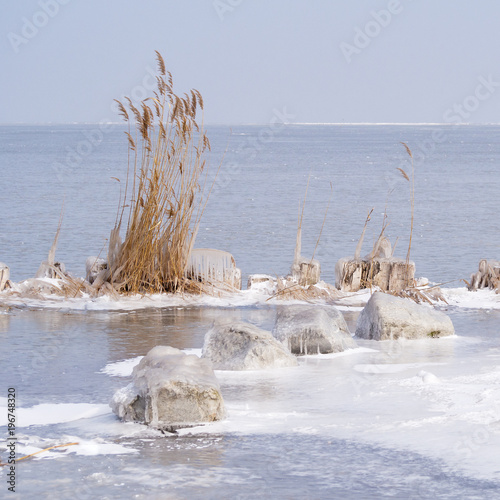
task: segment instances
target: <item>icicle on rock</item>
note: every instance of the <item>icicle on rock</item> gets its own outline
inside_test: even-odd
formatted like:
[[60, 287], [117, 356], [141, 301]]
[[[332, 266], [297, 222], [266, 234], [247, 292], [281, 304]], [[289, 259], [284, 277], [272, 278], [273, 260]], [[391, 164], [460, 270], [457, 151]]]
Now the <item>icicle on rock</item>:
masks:
[[8, 266], [4, 263], [0, 261], [0, 291], [2, 291], [8, 287], [10, 276], [10, 270]]
[[133, 382], [115, 393], [110, 404], [113, 411], [121, 420], [141, 422], [156, 428], [170, 431], [223, 419], [225, 415], [225, 408], [219, 385], [209, 360], [199, 358], [195, 355], [188, 355], [177, 349], [165, 346], [157, 346], [148, 353], [133, 370]]
[[479, 270], [471, 275], [470, 282], [468, 289], [471, 291], [475, 291], [479, 289], [486, 288], [495, 289], [500, 290], [500, 261], [483, 259], [479, 262]]
[[274, 338], [270, 332], [261, 329], [250, 323], [240, 322], [233, 323], [222, 321], [214, 324], [205, 336], [202, 358], [210, 359], [215, 370], [253, 370], [297, 366], [297, 359], [283, 345]]
[[188, 278], [209, 284], [216, 285], [228, 285], [233, 288], [237, 289], [241, 289], [241, 270], [236, 266], [234, 257], [228, 252], [214, 249], [192, 249], [186, 273]]
[[298, 355], [341, 352], [346, 349], [358, 347], [352, 337], [342, 314], [335, 306], [321, 306], [296, 305], [279, 307], [273, 333], [276, 338], [289, 348], [291, 352]]

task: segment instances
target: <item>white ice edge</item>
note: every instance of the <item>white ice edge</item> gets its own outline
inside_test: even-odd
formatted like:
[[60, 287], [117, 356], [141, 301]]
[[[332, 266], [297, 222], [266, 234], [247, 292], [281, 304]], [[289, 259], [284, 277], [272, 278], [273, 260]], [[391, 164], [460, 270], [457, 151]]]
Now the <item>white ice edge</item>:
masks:
[[[139, 363], [143, 356], [139, 356], [127, 359], [110, 363], [100, 370], [100, 372], [111, 376], [122, 377], [127, 377], [132, 375], [133, 368]], [[185, 354], [193, 354], [201, 358], [202, 348], [187, 348], [182, 350]]]
[[[8, 291], [0, 292], [0, 305], [11, 306], [80, 311], [129, 311], [153, 308], [176, 307], [223, 307], [221, 308], [285, 304], [289, 305], [309, 303], [301, 300], [281, 300], [260, 290], [251, 289], [232, 293], [226, 292], [221, 292], [220, 296], [177, 294], [158, 294], [139, 296], [122, 296], [117, 301], [108, 296], [95, 298], [85, 297], [69, 299], [50, 295], [43, 299], [34, 299], [11, 295]], [[443, 294], [450, 307], [470, 309], [493, 309], [500, 310], [500, 294], [496, 294], [494, 290], [484, 289], [472, 292], [463, 287], [458, 288], [442, 288]], [[335, 300], [335, 304], [339, 309], [353, 311], [361, 310], [370, 297], [370, 290], [362, 290], [358, 292], [346, 293], [343, 298]], [[317, 300], [313, 303], [324, 304], [323, 300]], [[441, 302], [437, 302], [436, 306], [447, 306]]]
[[[16, 406], [15, 412], [16, 416], [16, 428], [24, 428], [37, 425], [49, 425], [65, 423], [77, 420], [91, 418], [106, 414], [111, 412], [109, 405], [105, 404], [73, 403], [43, 403], [32, 407], [24, 407]], [[3, 412], [0, 416], [0, 426], [7, 426], [7, 412]]]
[[[139, 363], [143, 356], [138, 356], [136, 357], [107, 364], [100, 372], [110, 376], [119, 377], [128, 377], [132, 375], [133, 368]], [[323, 354], [312, 354], [299, 357], [299, 360], [316, 359], [331, 359], [359, 354], [372, 353], [379, 352], [376, 350], [371, 348], [361, 347], [352, 349], [348, 349], [342, 352]], [[273, 373], [277, 370], [281, 370], [283, 368], [275, 368], [277, 369], [263, 370], [254, 370], [238, 371], [234, 373], [264, 373], [269, 372]], [[188, 348], [182, 350], [187, 354], [193, 354], [199, 357], [202, 355], [202, 348]], [[222, 374], [230, 372], [225, 370], [216, 370], [216, 374]], [[0, 407], [1, 405], [1, 398], [0, 400]]]
[[[127, 447], [117, 443], [109, 442], [101, 438], [89, 439], [83, 439], [77, 436], [71, 435], [65, 435], [56, 439], [41, 438], [37, 436], [20, 435], [16, 442], [16, 455], [18, 459], [25, 455], [38, 454], [30, 458], [35, 460], [46, 459], [56, 459], [69, 454], [84, 456], [133, 454], [139, 453], [136, 449]], [[0, 446], [0, 450], [6, 450], [5, 443]], [[57, 446], [57, 448], [50, 450], [46, 450], [46, 448]]]

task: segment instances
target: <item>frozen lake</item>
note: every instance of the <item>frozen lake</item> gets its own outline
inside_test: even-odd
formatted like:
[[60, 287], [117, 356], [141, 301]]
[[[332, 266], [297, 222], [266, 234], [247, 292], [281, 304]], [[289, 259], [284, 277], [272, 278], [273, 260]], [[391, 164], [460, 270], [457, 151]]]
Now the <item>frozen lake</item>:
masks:
[[[360, 348], [338, 355], [300, 357], [298, 367], [258, 372], [217, 372], [229, 416], [225, 421], [167, 436], [137, 424], [118, 422], [107, 405], [114, 391], [128, 384], [133, 365], [155, 345], [169, 345], [199, 353], [205, 333], [219, 316], [249, 321], [265, 329], [272, 329], [278, 304], [225, 300], [224, 304], [161, 300], [136, 302], [45, 305], [43, 300], [4, 308], [0, 297], [0, 377], [4, 391], [0, 396], [0, 425], [5, 426], [7, 387], [16, 387], [18, 402], [18, 457], [57, 444], [80, 442], [78, 446], [56, 449], [17, 464], [18, 498], [336, 498], [371, 499], [500, 498], [500, 295], [466, 293], [460, 280], [476, 270], [480, 258], [500, 259], [499, 193], [500, 126], [281, 126], [266, 134], [264, 127], [212, 127], [213, 167], [230, 141], [219, 181], [202, 220], [197, 246], [231, 251], [244, 276], [255, 272], [286, 274], [293, 258], [298, 207], [310, 173], [311, 178], [303, 228], [303, 254], [312, 255], [333, 184], [333, 199], [316, 255], [321, 262], [323, 279], [333, 283], [335, 260], [353, 253], [368, 211], [375, 206], [363, 253], [379, 233], [387, 198], [388, 234], [393, 242], [399, 237], [396, 255], [405, 257], [409, 224], [409, 190], [395, 168], [410, 168], [400, 141], [408, 142], [416, 159], [416, 221], [412, 254], [419, 276], [450, 284], [450, 306], [442, 305], [455, 323], [456, 337], [402, 342], [357, 341]], [[69, 156], [96, 128], [89, 126], [0, 127], [0, 163], [3, 175], [1, 261], [8, 263], [14, 281], [33, 276], [40, 262], [45, 259], [55, 233], [63, 198], [65, 214], [57, 255], [73, 275], [82, 276], [86, 257], [100, 252], [115, 220], [119, 189], [110, 176], [123, 177], [126, 154], [122, 128], [114, 126], [90, 152], [76, 159]], [[352, 333], [360, 309], [344, 306], [343, 311]], [[431, 142], [436, 128], [445, 133], [442, 142]]]

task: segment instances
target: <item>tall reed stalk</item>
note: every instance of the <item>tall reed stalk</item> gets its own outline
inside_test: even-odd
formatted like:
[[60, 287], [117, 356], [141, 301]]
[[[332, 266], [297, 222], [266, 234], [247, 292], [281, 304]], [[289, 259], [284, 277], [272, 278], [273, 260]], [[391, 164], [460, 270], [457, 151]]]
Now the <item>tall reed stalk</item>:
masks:
[[[117, 291], [131, 293], [152, 293], [182, 291], [187, 288], [186, 270], [202, 214], [210, 193], [205, 195], [207, 178], [205, 154], [211, 147], [203, 126], [203, 119], [197, 120], [198, 110], [204, 111], [202, 95], [194, 89], [180, 97], [174, 93], [172, 75], [166, 71], [164, 61], [160, 53], [156, 51], [158, 66], [157, 87], [152, 96], [144, 100], [137, 107], [127, 96], [124, 103], [117, 101], [121, 116], [129, 125], [128, 137], [129, 160], [125, 190], [114, 228], [111, 232], [108, 253], [108, 264], [111, 282]], [[126, 207], [128, 211], [126, 233], [122, 244], [120, 236]], [[135, 136], [131, 132], [131, 123], [135, 128]]]
[[411, 198], [411, 220], [409, 242], [407, 254], [406, 259], [406, 286], [409, 287], [413, 285], [412, 281], [410, 277], [410, 273], [409, 269], [411, 248], [412, 242], [412, 238], [414, 222], [414, 214], [415, 192], [414, 164], [413, 155], [410, 148], [405, 142], [401, 142], [409, 156], [411, 160], [411, 182], [409, 176], [403, 169], [399, 168], [398, 169], [406, 180], [410, 182]]

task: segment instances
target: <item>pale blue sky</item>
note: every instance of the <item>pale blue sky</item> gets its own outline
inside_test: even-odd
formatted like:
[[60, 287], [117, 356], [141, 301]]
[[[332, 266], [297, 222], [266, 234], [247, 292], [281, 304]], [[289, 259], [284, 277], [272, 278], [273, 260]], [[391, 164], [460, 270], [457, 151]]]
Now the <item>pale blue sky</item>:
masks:
[[118, 121], [111, 107], [112, 100], [134, 92], [138, 97], [149, 68], [155, 68], [154, 49], [162, 52], [179, 92], [197, 87], [205, 98], [206, 123], [266, 123], [272, 118], [274, 109], [286, 110], [294, 122], [500, 122], [500, 2], [496, 0], [376, 0], [370, 1], [280, 0], [1, 0], [0, 49], [2, 64], [0, 80], [0, 123], [9, 123]]

